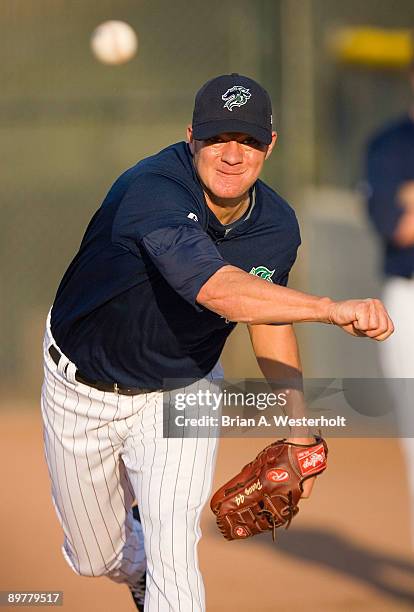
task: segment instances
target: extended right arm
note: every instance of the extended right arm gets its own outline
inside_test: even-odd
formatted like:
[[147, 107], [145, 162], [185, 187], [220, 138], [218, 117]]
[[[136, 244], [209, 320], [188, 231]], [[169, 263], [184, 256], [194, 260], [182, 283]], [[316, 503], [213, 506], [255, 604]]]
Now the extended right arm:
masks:
[[231, 265], [227, 265], [218, 270], [202, 287], [197, 297], [197, 302], [231, 321], [253, 324], [284, 323], [311, 321], [329, 323], [329, 308], [333, 303], [330, 298], [314, 296], [271, 283]]
[[318, 297], [274, 284], [247, 273], [231, 265], [226, 265], [213, 274], [202, 286], [197, 296], [198, 303], [231, 321], [255, 324], [311, 322], [333, 323], [352, 335], [365, 336], [378, 340], [385, 340], [393, 331], [393, 324], [381, 302], [375, 299], [351, 300], [336, 302], [326, 297]]

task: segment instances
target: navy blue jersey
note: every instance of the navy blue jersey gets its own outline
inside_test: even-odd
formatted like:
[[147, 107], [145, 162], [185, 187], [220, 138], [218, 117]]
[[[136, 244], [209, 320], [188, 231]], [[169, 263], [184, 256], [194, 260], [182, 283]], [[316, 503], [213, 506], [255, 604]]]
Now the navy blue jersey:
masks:
[[222, 225], [206, 204], [201, 185], [195, 172], [189, 147], [183, 142], [171, 146], [137, 164], [118, 178], [89, 224], [78, 253], [70, 265], [59, 286], [52, 310], [51, 321], [52, 332], [60, 349], [75, 363], [83, 377], [129, 387], [163, 388], [165, 379], [198, 379], [204, 377], [214, 366], [235, 324], [197, 304], [196, 297], [203, 284], [222, 266], [230, 264], [275, 283], [285, 285], [300, 243], [298, 224], [292, 208], [275, 192], [259, 180], [254, 185], [252, 202], [248, 211], [240, 221], [229, 226]]
[[384, 256], [383, 270], [386, 275], [395, 275], [407, 277], [411, 277], [414, 271], [414, 247], [400, 247], [392, 242], [392, 237], [402, 212], [396, 200], [396, 195], [403, 182], [414, 180], [414, 122], [407, 116], [383, 129], [373, 137], [368, 146], [367, 153], [367, 178], [369, 185], [369, 192], [368, 209], [370, 217], [383, 242]]

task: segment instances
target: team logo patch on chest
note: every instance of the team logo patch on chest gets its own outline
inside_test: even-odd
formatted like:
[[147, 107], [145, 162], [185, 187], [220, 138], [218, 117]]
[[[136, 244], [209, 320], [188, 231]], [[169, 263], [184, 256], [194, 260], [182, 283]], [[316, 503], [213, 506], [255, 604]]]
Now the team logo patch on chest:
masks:
[[240, 85], [238, 86], [236, 85], [226, 91], [222, 96], [222, 100], [225, 101], [223, 108], [226, 108], [230, 111], [232, 111], [234, 107], [239, 107], [247, 103], [251, 96], [250, 90]]
[[270, 282], [273, 282], [272, 277], [275, 271], [275, 269], [271, 270], [264, 266], [258, 266], [252, 268], [249, 273], [260, 277], [261, 278]]

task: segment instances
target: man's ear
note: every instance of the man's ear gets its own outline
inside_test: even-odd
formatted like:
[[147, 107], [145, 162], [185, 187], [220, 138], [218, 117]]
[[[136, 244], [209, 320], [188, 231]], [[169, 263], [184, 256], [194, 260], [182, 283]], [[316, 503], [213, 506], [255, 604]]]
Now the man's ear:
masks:
[[186, 133], [187, 131], [187, 142], [189, 145], [190, 150], [193, 155], [194, 155], [194, 143], [192, 126], [188, 124], [187, 128]]
[[278, 136], [276, 132], [274, 130], [272, 133], [272, 140], [268, 147], [265, 158], [266, 161], [270, 156], [272, 152], [274, 147], [275, 147]]

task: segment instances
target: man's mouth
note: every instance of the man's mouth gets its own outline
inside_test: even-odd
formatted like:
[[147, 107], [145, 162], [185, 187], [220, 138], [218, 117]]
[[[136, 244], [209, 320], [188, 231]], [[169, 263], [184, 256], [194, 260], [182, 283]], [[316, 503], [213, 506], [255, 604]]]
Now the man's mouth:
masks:
[[244, 170], [240, 172], [231, 172], [223, 171], [218, 169], [217, 172], [226, 176], [239, 176], [243, 174], [244, 174], [245, 171]]

